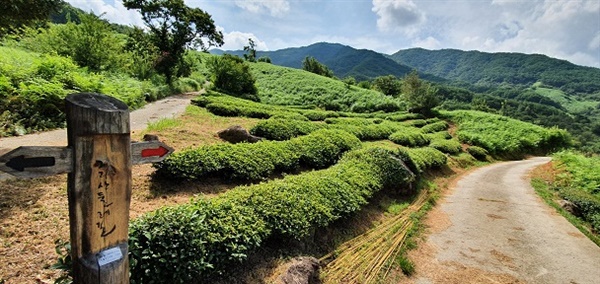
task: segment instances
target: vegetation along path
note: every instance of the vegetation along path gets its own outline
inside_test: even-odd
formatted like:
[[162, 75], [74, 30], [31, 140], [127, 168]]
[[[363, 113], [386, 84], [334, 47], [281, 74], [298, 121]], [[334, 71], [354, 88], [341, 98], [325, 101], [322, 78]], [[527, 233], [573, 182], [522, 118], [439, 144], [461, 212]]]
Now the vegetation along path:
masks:
[[[170, 118], [182, 114], [190, 103], [191, 99], [197, 95], [197, 93], [191, 93], [172, 96], [155, 102], [149, 103], [142, 108], [131, 112], [130, 119], [131, 133], [145, 129], [148, 124], [164, 118]], [[51, 131], [14, 137], [0, 138], [0, 155], [20, 146], [63, 146], [67, 144], [67, 136], [66, 129], [59, 129]], [[7, 178], [7, 175], [0, 173], [0, 179]]]
[[449, 192], [442, 204], [432, 211], [427, 222], [432, 230], [425, 244], [415, 251], [413, 257], [417, 265], [416, 283], [576, 283], [581, 284], [598, 282], [600, 278], [600, 248], [582, 234], [573, 226], [539, 198], [530, 185], [526, 174], [535, 167], [549, 162], [549, 158], [534, 158], [530, 160], [501, 163], [479, 169], [458, 181], [455, 189]]

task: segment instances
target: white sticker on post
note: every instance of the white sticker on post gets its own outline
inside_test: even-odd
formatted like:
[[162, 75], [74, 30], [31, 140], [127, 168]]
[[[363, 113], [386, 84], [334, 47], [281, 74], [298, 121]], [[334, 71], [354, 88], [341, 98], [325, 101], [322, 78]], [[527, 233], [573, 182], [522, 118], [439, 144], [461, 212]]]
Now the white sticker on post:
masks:
[[98, 254], [98, 263], [100, 267], [119, 260], [123, 257], [120, 247], [116, 246], [118, 247], [111, 248], [106, 250], [99, 253]]

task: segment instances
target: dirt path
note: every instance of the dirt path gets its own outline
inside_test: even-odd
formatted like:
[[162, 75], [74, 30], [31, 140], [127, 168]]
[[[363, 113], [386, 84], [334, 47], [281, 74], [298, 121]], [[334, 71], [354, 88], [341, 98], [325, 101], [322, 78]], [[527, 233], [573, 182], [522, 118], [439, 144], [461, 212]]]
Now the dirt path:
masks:
[[[160, 119], [174, 117], [184, 112], [191, 100], [196, 94], [193, 93], [189, 94], [185, 94], [172, 96], [146, 105], [142, 108], [131, 112], [130, 117], [130, 125], [132, 133], [145, 129], [147, 125]], [[0, 155], [20, 146], [67, 146], [67, 136], [66, 129], [59, 129], [51, 131], [32, 134], [16, 137], [0, 138]], [[6, 178], [11, 176], [0, 172], [0, 179]]]
[[417, 284], [436, 283], [572, 283], [585, 284], [600, 283], [600, 248], [588, 239], [567, 221], [539, 198], [529, 184], [526, 174], [535, 167], [549, 162], [550, 158], [535, 158], [530, 160], [501, 163], [476, 170], [458, 181], [456, 186], [429, 215], [426, 221], [430, 234], [425, 242], [410, 255], [416, 265], [417, 273], [412, 279]]

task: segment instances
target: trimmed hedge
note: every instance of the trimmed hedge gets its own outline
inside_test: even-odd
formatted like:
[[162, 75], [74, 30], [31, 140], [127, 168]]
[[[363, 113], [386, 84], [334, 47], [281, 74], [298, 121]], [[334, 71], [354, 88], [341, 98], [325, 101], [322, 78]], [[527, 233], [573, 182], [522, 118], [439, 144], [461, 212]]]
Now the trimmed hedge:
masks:
[[422, 133], [422, 132], [415, 128], [408, 128], [395, 132], [390, 135], [388, 139], [395, 143], [399, 145], [411, 147], [416, 147], [425, 146], [430, 143], [430, 138]]
[[162, 162], [154, 164], [156, 169], [155, 176], [168, 179], [197, 180], [207, 177], [217, 177], [227, 180], [256, 181], [264, 179], [277, 172], [290, 172], [302, 166], [313, 168], [323, 168], [336, 163], [343, 153], [359, 146], [360, 142], [356, 137], [346, 132], [333, 130], [320, 130], [309, 135], [282, 142], [276, 141], [265, 141], [252, 144], [245, 143], [235, 144], [221, 144], [210, 146], [205, 146], [195, 149], [174, 153]]
[[457, 154], [461, 152], [462, 148], [460, 142], [454, 139], [448, 139], [450, 140], [442, 139], [438, 139], [436, 140], [432, 140], [430, 144], [429, 143], [429, 147], [436, 149], [444, 153], [453, 154]]
[[383, 114], [376, 114], [375, 117], [384, 119], [396, 122], [402, 122], [404, 121], [423, 118], [424, 117], [420, 114], [414, 113], [410, 113], [390, 114], [385, 113]]
[[181, 283], [192, 282], [223, 272], [225, 268], [247, 258], [248, 254], [270, 236], [275, 235], [300, 239], [308, 235], [312, 228], [326, 226], [338, 219], [360, 209], [375, 192], [388, 188], [398, 187], [411, 182], [413, 177], [400, 160], [391, 151], [378, 148], [364, 148], [347, 153], [337, 164], [326, 170], [315, 171], [255, 185], [238, 187], [212, 199], [194, 201], [189, 204], [157, 210], [133, 221], [130, 227], [131, 283]]
[[458, 126], [457, 135], [459, 140], [464, 143], [481, 147], [487, 150], [489, 153], [497, 155], [508, 155], [515, 156], [526, 153], [537, 153], [551, 151], [570, 146], [572, 142], [570, 135], [567, 131], [555, 128], [550, 129], [502, 116], [493, 114], [475, 111], [462, 111], [443, 112], [443, 115], [447, 116]]
[[408, 166], [411, 167], [414, 172], [420, 174], [431, 168], [438, 168], [443, 166], [447, 164], [447, 158], [445, 154], [438, 150], [430, 147], [424, 147], [422, 148], [402, 148], [398, 151], [404, 151], [409, 158], [412, 163], [413, 164]]
[[488, 154], [488, 152], [483, 148], [476, 146], [470, 146], [467, 148], [467, 152], [472, 155], [472, 156], [478, 160], [485, 160]]
[[219, 103], [211, 103], [206, 105], [206, 109], [210, 112], [216, 115], [230, 117], [244, 116], [245, 117], [264, 119], [272, 116], [271, 112], [262, 109], [247, 107], [241, 107]]
[[600, 198], [580, 189], [574, 188], [566, 188], [560, 190], [560, 196], [576, 205], [580, 212], [582, 218], [590, 223], [592, 227], [596, 232], [600, 232]]
[[379, 119], [349, 118], [327, 118], [325, 121], [329, 124], [320, 124], [296, 120], [279, 120], [271, 119], [259, 122], [255, 127], [249, 131], [253, 134], [271, 140], [286, 140], [298, 136], [307, 134], [322, 128], [341, 130], [348, 132], [356, 136], [362, 141], [385, 140], [392, 134], [400, 130], [410, 130], [411, 128], [392, 122]]
[[416, 120], [411, 120], [403, 122], [404, 125], [416, 127], [422, 127], [426, 125], [427, 125], [427, 121], [424, 119], [414, 119]]
[[439, 121], [437, 122], [431, 123], [426, 125], [421, 128], [421, 131], [424, 133], [431, 133], [436, 132], [443, 131], [447, 130], [449, 126], [447, 122], [445, 121]]
[[439, 131], [441, 132], [428, 133], [424, 135], [430, 139], [428, 140], [437, 140], [452, 139], [452, 135], [447, 131]]
[[339, 113], [332, 111], [309, 110], [308, 110], [304, 111], [301, 111], [302, 115], [308, 118], [309, 120], [314, 121], [323, 121], [328, 118], [333, 118], [338, 117], [341, 115]]
[[288, 119], [275, 119], [271, 118], [271, 119], [261, 121], [256, 124], [250, 131], [251, 134], [271, 140], [275, 140], [279, 141], [288, 140], [301, 135], [306, 135], [319, 129], [323, 128], [323, 126], [307, 121]]

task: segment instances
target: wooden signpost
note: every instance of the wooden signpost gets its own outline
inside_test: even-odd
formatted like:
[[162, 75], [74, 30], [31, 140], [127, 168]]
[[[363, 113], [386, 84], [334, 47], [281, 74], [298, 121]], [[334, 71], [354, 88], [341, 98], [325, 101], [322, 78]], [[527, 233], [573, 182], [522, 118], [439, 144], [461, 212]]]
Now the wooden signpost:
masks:
[[129, 283], [128, 242], [128, 224], [131, 193], [131, 164], [160, 162], [174, 150], [159, 141], [152, 141], [131, 143], [128, 106], [116, 99], [105, 95], [87, 93], [69, 95], [66, 100], [68, 147], [20, 147], [0, 157], [0, 170], [18, 177], [30, 178], [64, 173], [68, 173], [68, 192], [71, 252], [73, 263], [74, 283]]

